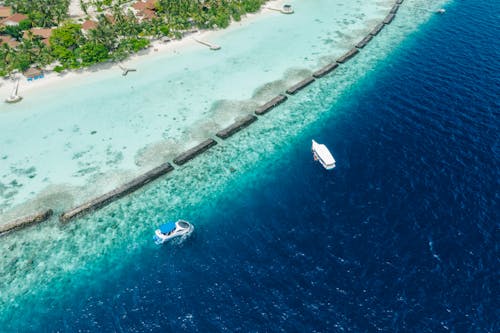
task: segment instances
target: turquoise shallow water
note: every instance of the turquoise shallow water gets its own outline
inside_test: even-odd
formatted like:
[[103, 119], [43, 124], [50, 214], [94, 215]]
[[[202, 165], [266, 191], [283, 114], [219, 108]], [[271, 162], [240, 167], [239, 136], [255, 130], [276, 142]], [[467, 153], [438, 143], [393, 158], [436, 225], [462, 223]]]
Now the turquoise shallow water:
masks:
[[[136, 263], [143, 261], [154, 268], [155, 261], [161, 261], [162, 273], [167, 275], [157, 279], [166, 283], [165, 276], [181, 278], [177, 273], [188, 272], [189, 262], [186, 257], [181, 267], [161, 256], [171, 250], [180, 256], [189, 243], [160, 252], [150, 242], [152, 228], [165, 218], [179, 216], [195, 221], [197, 228], [191, 244], [208, 244], [208, 248], [221, 248], [220, 252], [211, 254], [222, 256], [232, 250], [222, 245], [224, 238], [207, 239], [203, 232], [213, 236], [217, 223], [224, 229], [223, 219], [228, 219], [228, 227], [238, 235], [238, 216], [245, 215], [245, 199], [250, 200], [248, 192], [263, 191], [262, 184], [280, 187], [272, 181], [280, 171], [292, 168], [297, 163], [288, 156], [296, 157], [304, 140], [301, 134], [308, 133], [327, 121], [335, 124], [336, 118], [341, 122], [355, 105], [347, 103], [352, 97], [363, 98], [357, 90], [360, 83], [369, 81], [372, 76], [391, 69], [391, 62], [383, 61], [405, 40], [405, 48], [412, 48], [411, 35], [430, 17], [437, 4], [430, 5], [417, 1], [406, 1], [392, 25], [387, 28], [355, 59], [339, 69], [335, 74], [319, 81], [258, 121], [250, 128], [211, 150], [182, 168], [136, 193], [96, 213], [63, 226], [54, 220], [31, 229], [26, 233], [16, 233], [3, 238], [1, 243], [2, 255], [0, 270], [3, 282], [1, 297], [3, 323], [11, 322], [8, 327], [19, 328], [25, 318], [33, 317], [33, 331], [56, 309], [67, 307], [71, 310], [86, 306], [98, 308], [101, 301], [108, 305], [110, 299], [99, 299], [99, 293], [111, 289], [109, 281], [121, 281], [120, 287], [128, 288], [127, 275], [138, 278], [147, 268]], [[223, 203], [241, 197], [243, 208], [236, 213]], [[130, 308], [120, 309], [121, 303], [114, 298], [114, 315], [118, 318], [125, 312], [131, 317]], [[172, 294], [182, 302], [189, 293], [189, 287], [184, 285]], [[278, 193], [267, 200], [287, 205], [284, 193]], [[239, 91], [234, 93], [237, 101], [253, 94]], [[198, 262], [196, 268], [191, 268], [203, 279], [203, 265]], [[259, 211], [259, 207], [248, 202], [249, 212]], [[75, 293], [85, 295], [75, 307]], [[90, 325], [91, 319], [82, 318], [80, 325]], [[287, 254], [300, 257], [300, 249], [296, 249]], [[262, 223], [266, 218], [255, 218], [255, 223]], [[204, 258], [199, 253], [195, 252], [193, 259]], [[226, 230], [222, 234], [231, 239], [230, 232]], [[186, 309], [185, 321], [189, 322], [189, 313]], [[236, 217], [232, 218], [225, 215], [225, 210]], [[60, 319], [61, 313], [56, 311], [55, 318]], [[67, 323], [68, 331], [75, 327]], [[98, 326], [88, 330], [100, 330]], [[149, 285], [146, 290], [155, 290]], [[241, 100], [234, 105], [242, 105]], [[94, 318], [98, 324], [103, 322]], [[269, 91], [274, 92], [271, 84]]]
[[316, 0], [312, 1], [292, 1], [297, 13], [290, 16], [272, 12], [251, 19], [249, 23], [236, 24], [229, 33], [222, 31], [214, 33], [210, 38], [223, 48], [215, 53], [197, 44], [163, 54], [155, 54], [128, 62], [127, 66], [138, 68], [138, 72], [124, 78], [116, 71], [105, 71], [31, 92], [18, 106], [2, 106], [0, 124], [2, 152], [0, 170], [1, 193], [0, 210], [4, 211], [27, 200], [50, 201], [57, 206], [68, 206], [112, 188], [133, 176], [176, 156], [180, 152], [232, 122], [236, 117], [262, 103], [327, 62], [343, 53], [385, 16], [393, 1], [362, 1], [347, 3], [336, 1]]

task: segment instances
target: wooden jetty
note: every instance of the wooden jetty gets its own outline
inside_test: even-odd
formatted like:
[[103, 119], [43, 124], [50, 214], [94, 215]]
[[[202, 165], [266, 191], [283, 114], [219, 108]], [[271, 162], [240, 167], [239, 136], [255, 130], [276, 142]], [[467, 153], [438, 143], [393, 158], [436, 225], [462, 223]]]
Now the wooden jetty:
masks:
[[356, 44], [356, 48], [361, 49], [359, 48], [364, 48], [372, 39], [374, 37], [370, 34], [366, 35], [361, 41]]
[[255, 111], [256, 116], [257, 115], [263, 115], [265, 114], [275, 107], [287, 100], [288, 97], [286, 95], [280, 94], [269, 101], [263, 105], [259, 106]]
[[222, 139], [226, 139], [257, 120], [257, 117], [253, 115], [248, 115], [238, 120], [234, 123], [228, 127], [218, 132], [217, 132], [216, 136]]
[[221, 46], [204, 41], [194, 38], [193, 38], [195, 41], [199, 43], [208, 47], [209, 47], [210, 50], [220, 50], [221, 48]]
[[293, 95], [300, 90], [304, 88], [316, 80], [312, 77], [309, 77], [299, 82], [288, 89], [286, 91], [287, 94]]
[[396, 14], [399, 8], [399, 5], [398, 4], [394, 4], [390, 11], [391, 14]]
[[118, 66], [122, 71], [122, 76], [126, 76], [129, 72], [134, 72], [137, 70], [133, 68], [128, 68], [123, 66], [120, 64], [118, 64]]
[[59, 217], [60, 222], [66, 222], [78, 216], [80, 216], [103, 207], [116, 200], [139, 189], [148, 183], [173, 170], [173, 166], [168, 162], [151, 170], [118, 188], [92, 200], [63, 213]]
[[277, 11], [283, 14], [293, 14], [294, 12], [294, 10], [292, 6], [288, 4], [284, 4], [282, 8], [265, 7], [266, 8], [270, 10]]
[[50, 218], [53, 214], [53, 209], [47, 209], [29, 216], [23, 217], [2, 225], [0, 225], [0, 235], [3, 235], [15, 230], [21, 229], [29, 226], [43, 222]]
[[178, 156], [174, 159], [174, 163], [180, 166], [184, 164], [210, 148], [216, 145], [218, 143], [213, 139], [208, 139]]
[[315, 78], [320, 78], [326, 75], [336, 69], [339, 65], [337, 62], [335, 62], [327, 65], [319, 70], [315, 72], [314, 72], [312, 76]]
[[403, 0], [397, 0], [396, 3], [397, 4], [399, 5], [403, 3]]
[[339, 58], [335, 61], [342, 64], [346, 62], [359, 53], [359, 50], [357, 48], [353, 48], [347, 52]]

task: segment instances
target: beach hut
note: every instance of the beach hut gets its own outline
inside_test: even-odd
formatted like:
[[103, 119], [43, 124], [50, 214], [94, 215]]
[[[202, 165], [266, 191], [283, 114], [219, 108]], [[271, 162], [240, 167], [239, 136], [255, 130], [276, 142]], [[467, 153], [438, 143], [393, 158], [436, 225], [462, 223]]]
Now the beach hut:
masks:
[[10, 7], [0, 6], [0, 19], [3, 19], [8, 17], [12, 15], [12, 8]]
[[93, 30], [97, 28], [98, 22], [91, 20], [88, 20], [84, 21], [81, 27], [82, 30], [86, 32], [86, 31]]
[[10, 36], [2, 35], [0, 35], [0, 45], [6, 44], [10, 47], [12, 48], [16, 48], [20, 43]]
[[0, 21], [0, 24], [7, 26], [18, 26], [21, 21], [28, 19], [28, 18], [26, 15], [18, 13], [16, 13]]
[[28, 79], [26, 80], [31, 81], [43, 78], [44, 76], [43, 72], [41, 69], [33, 67], [31, 67], [22, 74]]
[[23, 36], [24, 39], [31, 39], [31, 37], [35, 37], [40, 39], [45, 45], [50, 46], [50, 37], [53, 31], [51, 28], [33, 28], [28, 31], [24, 31]]

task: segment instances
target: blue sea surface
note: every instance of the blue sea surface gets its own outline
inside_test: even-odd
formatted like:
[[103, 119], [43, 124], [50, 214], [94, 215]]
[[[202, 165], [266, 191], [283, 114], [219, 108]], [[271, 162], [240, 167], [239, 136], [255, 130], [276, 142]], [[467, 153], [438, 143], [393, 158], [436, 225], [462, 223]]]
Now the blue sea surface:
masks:
[[[140, 248], [124, 260], [126, 265], [111, 279], [98, 276], [84, 288], [76, 288], [72, 297], [53, 300], [35, 299], [22, 310], [34, 320], [19, 322], [13, 317], [8, 331], [59, 332], [449, 332], [500, 332], [499, 281], [499, 140], [500, 80], [499, 5], [493, 1], [454, 1], [447, 9], [447, 14], [434, 17], [336, 104], [334, 117], [300, 133], [290, 141], [291, 150], [263, 173], [260, 169], [247, 175], [215, 200], [186, 213], [195, 225], [194, 234], [182, 243]], [[309, 149], [311, 137], [329, 146], [337, 161], [337, 167], [329, 173], [313, 160]]]

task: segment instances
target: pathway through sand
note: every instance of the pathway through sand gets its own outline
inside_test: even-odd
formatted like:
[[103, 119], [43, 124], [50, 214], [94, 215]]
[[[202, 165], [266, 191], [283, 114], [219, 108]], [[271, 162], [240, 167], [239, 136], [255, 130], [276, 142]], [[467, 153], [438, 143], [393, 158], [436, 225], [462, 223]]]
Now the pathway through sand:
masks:
[[84, 11], [81, 8], [80, 4], [80, 0], [71, 0], [68, 11], [69, 16], [73, 18], [84, 17], [85, 15]]

